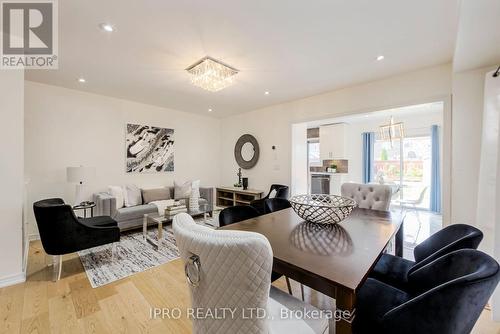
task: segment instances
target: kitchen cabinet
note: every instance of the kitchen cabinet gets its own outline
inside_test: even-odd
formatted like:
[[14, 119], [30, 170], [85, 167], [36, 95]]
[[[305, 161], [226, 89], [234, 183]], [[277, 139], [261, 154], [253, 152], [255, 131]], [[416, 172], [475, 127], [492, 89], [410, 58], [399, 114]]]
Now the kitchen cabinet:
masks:
[[320, 159], [322, 160], [341, 159], [345, 158], [346, 153], [346, 149], [345, 136], [347, 129], [347, 124], [343, 123], [336, 124], [332, 124], [328, 125], [320, 126], [319, 130], [320, 146]]

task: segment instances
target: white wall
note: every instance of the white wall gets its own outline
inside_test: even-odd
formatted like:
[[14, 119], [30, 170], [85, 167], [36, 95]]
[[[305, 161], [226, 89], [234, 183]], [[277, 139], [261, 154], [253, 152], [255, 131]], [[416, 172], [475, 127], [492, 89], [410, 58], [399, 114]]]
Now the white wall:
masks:
[[[28, 200], [30, 205], [37, 200], [50, 197], [62, 197], [68, 202], [73, 202], [75, 185], [66, 183], [66, 167], [82, 165], [96, 167], [96, 178], [86, 188], [86, 195], [89, 199], [93, 192], [106, 190], [108, 185], [122, 185], [128, 183], [134, 183], [143, 188], [172, 185], [174, 180], [200, 179], [202, 185], [213, 186], [219, 184], [220, 121], [216, 119], [178, 111], [47, 85], [26, 81], [25, 86], [25, 143], [26, 177], [28, 181]], [[127, 123], [136, 123], [171, 128], [175, 129], [175, 172], [148, 174], [125, 174], [125, 128]], [[29, 213], [30, 234], [38, 234], [32, 212]]]
[[[500, 259], [500, 181], [500, 154], [499, 132], [500, 124], [500, 78], [496, 78], [492, 76], [493, 70], [485, 75], [484, 100], [484, 105], [482, 129], [482, 135], [478, 184], [477, 219], [477, 224], [485, 234], [485, 239], [486, 243], [483, 247], [489, 253], [494, 255], [497, 261]], [[493, 298], [493, 316], [495, 320], [500, 321], [500, 288], [497, 288]]]
[[[244, 171], [244, 176], [249, 176], [250, 187], [268, 190], [271, 183], [278, 183], [291, 184], [291, 124], [300, 122], [330, 118], [342, 115], [388, 109], [396, 107], [441, 100], [445, 100], [445, 110], [450, 108], [449, 102], [451, 91], [451, 65], [447, 64], [404, 74], [307, 98], [265, 108], [223, 119], [222, 124], [221, 179], [225, 185], [233, 184], [236, 179], [237, 166], [233, 154], [234, 145], [239, 137], [246, 132], [255, 136], [259, 143], [261, 155], [258, 164], [252, 169]], [[277, 148], [277, 154], [273, 155], [271, 148], [274, 144]]]
[[290, 195], [304, 194], [308, 192], [308, 179], [309, 171], [308, 160], [307, 125], [306, 123], [292, 124], [292, 137], [291, 139], [292, 151], [291, 172], [292, 178]]
[[0, 118], [2, 122], [2, 139], [1, 144], [2, 160], [0, 164], [0, 182], [3, 190], [0, 195], [0, 286], [13, 284], [24, 280], [23, 267], [23, 246], [22, 224], [23, 194], [24, 139], [23, 134], [24, 129], [23, 118], [24, 71], [15, 70], [0, 70]]
[[498, 142], [500, 103], [500, 78], [492, 78], [493, 70], [483, 76], [484, 86], [484, 102], [483, 115], [481, 127], [481, 148], [478, 161], [477, 196], [476, 224], [484, 233], [486, 237], [483, 243], [483, 247], [488, 253], [493, 254], [494, 247], [493, 243], [495, 231], [496, 210], [495, 209], [500, 199], [496, 194], [497, 180], [497, 171], [500, 167], [497, 163]]
[[[492, 67], [478, 69], [453, 74], [453, 115], [452, 124], [453, 128], [452, 137], [452, 218], [452, 223], [476, 224], [478, 189], [481, 143], [481, 139], [484, 99], [484, 84], [485, 74], [493, 69]], [[486, 244], [490, 242], [485, 239]]]

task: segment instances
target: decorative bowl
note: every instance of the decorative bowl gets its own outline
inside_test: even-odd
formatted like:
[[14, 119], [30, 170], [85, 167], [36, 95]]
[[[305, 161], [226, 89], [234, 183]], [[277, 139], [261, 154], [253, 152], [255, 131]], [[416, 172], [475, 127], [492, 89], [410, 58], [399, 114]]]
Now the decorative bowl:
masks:
[[294, 211], [303, 219], [309, 222], [321, 224], [335, 224], [340, 222], [349, 216], [352, 211], [357, 204], [353, 199], [341, 196], [322, 194], [314, 194], [310, 195], [298, 195], [294, 196], [289, 200]]

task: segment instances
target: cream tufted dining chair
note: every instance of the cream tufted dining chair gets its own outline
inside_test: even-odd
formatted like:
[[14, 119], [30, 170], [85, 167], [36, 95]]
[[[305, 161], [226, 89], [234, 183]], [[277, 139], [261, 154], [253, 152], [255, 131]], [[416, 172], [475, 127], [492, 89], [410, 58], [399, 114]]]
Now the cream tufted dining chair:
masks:
[[363, 208], [384, 211], [389, 211], [391, 200], [392, 191], [390, 186], [385, 185], [373, 184], [343, 183], [341, 187], [341, 194], [342, 196], [354, 199], [359, 208]]
[[[251, 232], [216, 230], [196, 224], [189, 214], [182, 213], [175, 216], [173, 223], [174, 235], [183, 261], [190, 291], [193, 308], [208, 311], [234, 310], [234, 315], [228, 313], [223, 318], [205, 317], [196, 317], [193, 321], [193, 333], [205, 334], [220, 333], [328, 333], [328, 321], [326, 317], [319, 319], [299, 319], [295, 317], [288, 319], [281, 319], [282, 310], [318, 310], [271, 286], [271, 274], [273, 259], [272, 250], [268, 241], [263, 235]], [[253, 308], [254, 314], [249, 313]]]

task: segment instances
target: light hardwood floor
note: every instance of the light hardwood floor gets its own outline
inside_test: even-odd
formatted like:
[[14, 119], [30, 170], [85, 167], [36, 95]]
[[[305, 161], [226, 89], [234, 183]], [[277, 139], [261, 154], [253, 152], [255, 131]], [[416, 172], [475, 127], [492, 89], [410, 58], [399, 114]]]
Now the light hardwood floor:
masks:
[[[185, 310], [181, 319], [151, 319], [150, 312], [151, 307], [166, 308], [179, 308], [184, 311], [189, 305], [189, 295], [181, 261], [175, 260], [171, 262], [96, 289], [91, 287], [76, 253], [64, 257], [62, 280], [55, 282], [51, 282], [52, 268], [46, 265], [52, 261], [44, 252], [39, 241], [31, 242], [28, 264], [28, 277], [25, 283], [0, 289], [0, 333], [61, 333], [65, 334], [88, 333], [191, 333], [191, 323], [185, 316]], [[490, 322], [489, 311], [485, 310], [473, 333], [478, 334], [500, 334], [500, 325]], [[331, 301], [316, 292], [305, 288], [306, 301], [326, 308]], [[299, 285], [292, 281], [295, 296], [300, 298]], [[282, 289], [287, 289], [283, 278], [274, 283]]]

